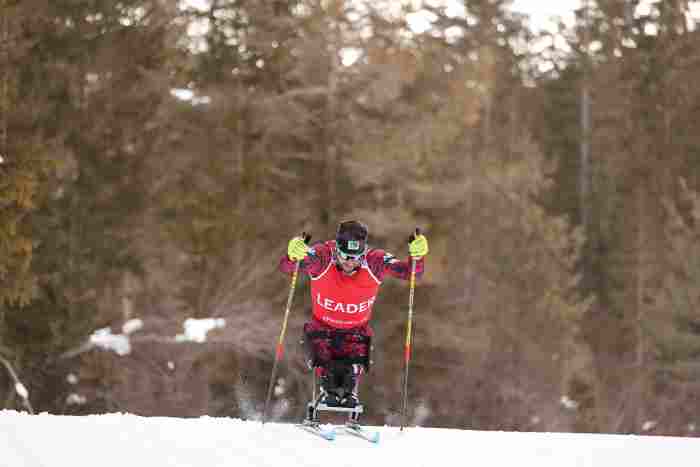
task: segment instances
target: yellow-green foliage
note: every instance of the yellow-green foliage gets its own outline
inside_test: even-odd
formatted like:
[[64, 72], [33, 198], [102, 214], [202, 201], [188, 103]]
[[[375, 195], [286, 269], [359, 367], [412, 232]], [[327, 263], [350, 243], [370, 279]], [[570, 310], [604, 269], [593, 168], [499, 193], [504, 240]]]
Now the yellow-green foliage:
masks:
[[30, 268], [34, 243], [29, 232], [28, 217], [35, 206], [35, 198], [37, 194], [37, 172], [41, 168], [27, 164], [5, 164], [0, 165], [0, 172], [3, 177], [0, 183], [0, 307], [4, 305], [25, 305], [31, 300], [34, 283]]

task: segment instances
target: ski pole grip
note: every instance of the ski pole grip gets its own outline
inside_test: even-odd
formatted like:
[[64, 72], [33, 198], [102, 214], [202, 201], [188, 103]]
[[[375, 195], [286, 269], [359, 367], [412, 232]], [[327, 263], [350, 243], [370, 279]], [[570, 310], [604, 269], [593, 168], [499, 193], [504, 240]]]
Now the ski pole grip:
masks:
[[420, 228], [416, 227], [415, 232], [409, 236], [408, 241], [409, 244], [415, 240], [421, 233]]
[[302, 237], [304, 241], [304, 243], [308, 245], [312, 237], [312, 235], [311, 234], [306, 232], [302, 232]]

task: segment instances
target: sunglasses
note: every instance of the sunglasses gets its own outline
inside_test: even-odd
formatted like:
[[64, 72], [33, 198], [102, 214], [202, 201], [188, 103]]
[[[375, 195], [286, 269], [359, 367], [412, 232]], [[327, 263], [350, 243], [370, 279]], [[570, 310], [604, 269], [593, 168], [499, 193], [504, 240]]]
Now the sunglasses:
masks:
[[348, 260], [357, 261], [361, 261], [365, 255], [365, 251], [359, 254], [354, 255], [345, 253], [338, 249], [337, 248], [336, 252], [339, 258], [344, 261], [350, 261]]

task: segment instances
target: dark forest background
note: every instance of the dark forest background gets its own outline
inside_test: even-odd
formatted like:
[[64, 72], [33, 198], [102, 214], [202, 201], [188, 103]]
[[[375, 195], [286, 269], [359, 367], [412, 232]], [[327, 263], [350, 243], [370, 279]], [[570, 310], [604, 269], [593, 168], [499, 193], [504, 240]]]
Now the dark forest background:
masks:
[[[0, 359], [0, 407], [75, 415], [116, 411], [149, 415], [260, 418], [290, 280], [276, 269], [290, 237], [309, 230], [316, 240], [332, 237], [337, 221], [357, 217], [369, 225], [372, 244], [405, 258], [407, 236], [419, 225], [431, 241], [426, 274], [416, 290], [414, 350], [409, 395], [411, 424], [477, 429], [697, 435], [700, 380], [700, 30], [689, 14], [690, 0], [659, 1], [589, 0], [557, 35], [533, 32], [506, 0], [464, 0], [465, 15], [430, 5], [432, 28], [417, 34], [409, 28], [410, 2], [319, 0], [212, 0], [197, 8], [172, 0], [0, 0]], [[363, 387], [367, 423], [398, 423], [408, 285], [387, 280], [375, 308], [374, 366]], [[310, 392], [309, 375], [303, 371], [298, 342], [309, 305], [307, 281], [296, 289], [273, 419], [299, 420]], [[136, 318], [144, 327], [130, 334], [131, 353], [123, 355], [89, 344], [94, 331], [108, 327], [115, 335]], [[226, 320], [201, 343], [175, 340], [187, 318]], [[30, 391], [26, 401], [15, 392], [16, 378]]]

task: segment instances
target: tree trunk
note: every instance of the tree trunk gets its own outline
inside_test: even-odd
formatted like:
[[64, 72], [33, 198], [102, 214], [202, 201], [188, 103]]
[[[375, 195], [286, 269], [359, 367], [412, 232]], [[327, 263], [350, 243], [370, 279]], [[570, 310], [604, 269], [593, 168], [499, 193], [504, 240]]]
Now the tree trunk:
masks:
[[580, 168], [579, 197], [581, 222], [586, 238], [586, 246], [583, 259], [583, 286], [585, 291], [591, 291], [594, 284], [592, 267], [593, 263], [593, 240], [594, 236], [592, 226], [592, 172], [591, 149], [591, 105], [590, 74], [590, 61], [588, 57], [588, 49], [590, 41], [589, 8], [588, 0], [585, 0], [583, 5], [584, 11], [584, 19], [585, 37], [584, 41], [585, 55], [583, 67], [584, 71], [581, 90], [580, 115], [580, 126], [581, 130], [580, 143]]
[[647, 267], [646, 252], [649, 247], [646, 238], [645, 214], [646, 210], [644, 183], [639, 182], [635, 190], [637, 226], [636, 251], [637, 258], [635, 272], [635, 308], [636, 312], [635, 319], [636, 349], [635, 356], [636, 382], [634, 415], [635, 431], [641, 428], [645, 420], [646, 368], [645, 369], [646, 340], [643, 323], [644, 317], [644, 293], [646, 285], [646, 276], [645, 272]]
[[338, 0], [329, 9], [329, 20], [330, 24], [329, 39], [329, 49], [328, 92], [325, 111], [324, 144], [326, 167], [327, 198], [326, 203], [327, 208], [326, 223], [330, 225], [332, 219], [336, 214], [338, 158], [337, 111], [338, 103], [337, 99], [338, 77], [340, 66], [339, 53], [342, 48], [342, 39], [339, 20], [342, 9], [342, 1]]
[[9, 75], [10, 71], [9, 62], [9, 28], [7, 6], [7, 0], [3, 0], [2, 5], [2, 53], [3, 61], [2, 92], [2, 119], [0, 131], [0, 164], [2, 164], [7, 156], [8, 124], [9, 104]]

